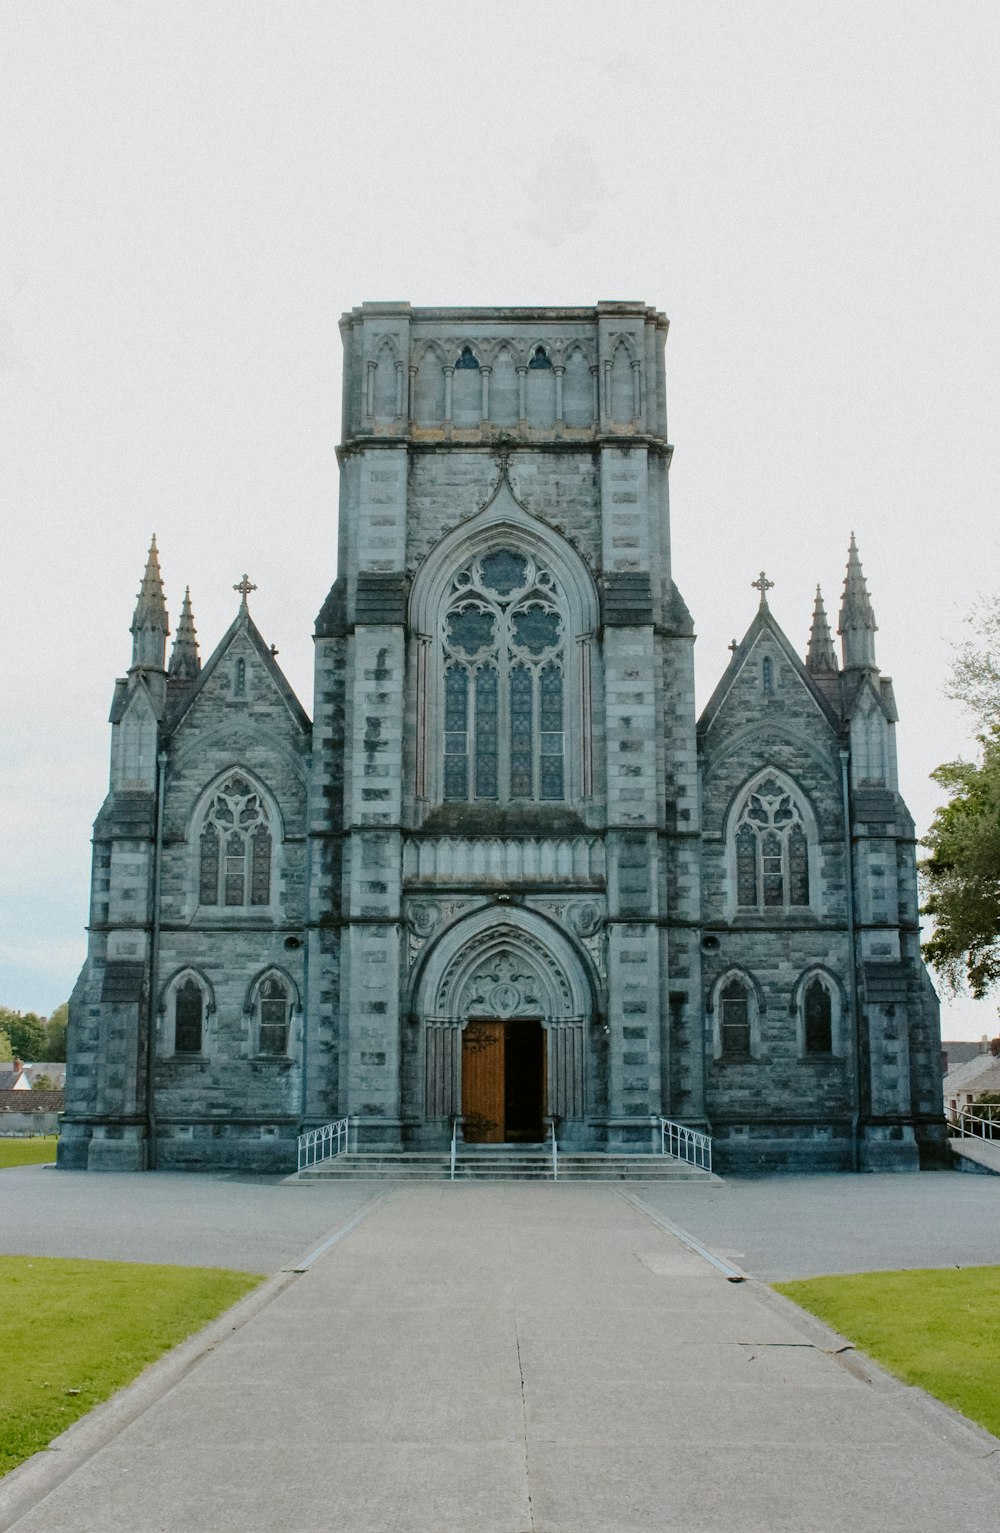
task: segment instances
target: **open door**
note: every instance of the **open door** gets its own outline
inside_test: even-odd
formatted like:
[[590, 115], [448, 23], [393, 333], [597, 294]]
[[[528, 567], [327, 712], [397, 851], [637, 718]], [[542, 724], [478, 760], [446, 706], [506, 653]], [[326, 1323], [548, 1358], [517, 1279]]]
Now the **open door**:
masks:
[[540, 1021], [524, 1019], [506, 1021], [477, 1019], [469, 1022], [462, 1036], [462, 1109], [465, 1141], [472, 1143], [539, 1142], [544, 1136], [543, 1120], [546, 1100], [546, 1035]]

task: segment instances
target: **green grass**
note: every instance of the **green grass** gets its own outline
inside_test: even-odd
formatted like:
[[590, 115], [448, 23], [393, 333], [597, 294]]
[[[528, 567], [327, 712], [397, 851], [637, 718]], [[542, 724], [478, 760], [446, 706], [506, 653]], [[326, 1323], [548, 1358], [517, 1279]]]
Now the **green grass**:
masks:
[[0, 1442], [0, 1475], [45, 1446], [66, 1427], [138, 1375], [143, 1368], [255, 1287], [262, 1279], [258, 1275], [228, 1270], [0, 1255]]
[[55, 1161], [56, 1150], [56, 1135], [27, 1138], [0, 1138], [0, 1169]]
[[1000, 1266], [880, 1272], [846, 1276], [836, 1276], [775, 1284], [774, 1288], [827, 1323], [908, 1384], [917, 1385], [995, 1434], [1000, 1436], [1000, 1369], [996, 1366], [1000, 1347]]

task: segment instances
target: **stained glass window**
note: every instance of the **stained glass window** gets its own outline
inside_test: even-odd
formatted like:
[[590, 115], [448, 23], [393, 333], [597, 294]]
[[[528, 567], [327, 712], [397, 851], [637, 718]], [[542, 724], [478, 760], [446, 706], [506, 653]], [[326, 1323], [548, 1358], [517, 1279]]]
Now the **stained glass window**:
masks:
[[509, 549], [502, 549], [484, 556], [480, 562], [484, 588], [505, 599], [515, 592], [524, 588], [527, 578], [527, 561], [520, 555]]
[[553, 573], [512, 547], [498, 547], [473, 560], [454, 576], [442, 621], [443, 683], [443, 798], [450, 800], [564, 799], [567, 790], [563, 599]]
[[540, 709], [540, 780], [539, 797], [544, 800], [561, 800], [564, 795], [563, 675], [558, 666], [551, 662], [542, 668], [539, 675]]
[[200, 903], [204, 905], [217, 905], [219, 898], [218, 882], [219, 872], [219, 834], [214, 824], [210, 822], [204, 826], [201, 837], [200, 860]]
[[468, 674], [460, 666], [451, 666], [446, 673], [445, 684], [444, 798], [449, 799], [466, 799], [468, 792]]
[[251, 893], [250, 903], [255, 906], [267, 906], [270, 902], [270, 884], [271, 838], [266, 826], [259, 824], [253, 833], [252, 842]]
[[784, 910], [809, 907], [810, 901], [808, 841], [799, 809], [791, 793], [775, 779], [767, 778], [751, 792], [744, 806], [735, 835], [737, 902], [741, 909]]
[[561, 625], [558, 613], [549, 607], [543, 607], [538, 603], [515, 611], [511, 620], [512, 639], [515, 645], [528, 651], [531, 656], [538, 657], [557, 644]]
[[533, 682], [531, 674], [526, 665], [520, 664], [511, 669], [510, 679], [511, 744], [510, 749], [511, 771], [511, 798], [531, 798], [533, 794], [533, 740]]
[[449, 614], [447, 639], [449, 646], [471, 657], [491, 646], [494, 639], [495, 618], [492, 612], [473, 606], [467, 606]]
[[204, 1000], [201, 988], [193, 978], [188, 978], [176, 989], [174, 1001], [175, 1029], [175, 1053], [200, 1053], [202, 1045], [203, 1012]]
[[475, 709], [476, 767], [475, 796], [479, 799], [493, 799], [497, 798], [498, 774], [498, 677], [495, 667], [489, 666], [480, 670], [476, 675]]
[[499, 546], [473, 561], [454, 576], [441, 630], [444, 665], [443, 797], [447, 800], [562, 800], [566, 796], [564, 635], [565, 629], [560, 590], [552, 573], [518, 550]]
[[271, 896], [271, 864], [272, 842], [266, 809], [260, 796], [243, 777], [235, 774], [214, 794], [201, 830], [199, 852], [199, 900], [202, 905], [210, 906], [222, 904], [230, 908], [269, 905]]
[[819, 979], [815, 978], [807, 986], [804, 997], [804, 1030], [805, 1052], [811, 1054], [829, 1054], [832, 1050], [832, 1005], [830, 993]]
[[259, 994], [259, 1054], [271, 1056], [284, 1056], [287, 1051], [289, 1001], [286, 988], [278, 978], [268, 978], [261, 984]]
[[757, 872], [756, 868], [757, 838], [750, 824], [743, 824], [736, 835], [738, 905], [745, 907], [757, 906]]

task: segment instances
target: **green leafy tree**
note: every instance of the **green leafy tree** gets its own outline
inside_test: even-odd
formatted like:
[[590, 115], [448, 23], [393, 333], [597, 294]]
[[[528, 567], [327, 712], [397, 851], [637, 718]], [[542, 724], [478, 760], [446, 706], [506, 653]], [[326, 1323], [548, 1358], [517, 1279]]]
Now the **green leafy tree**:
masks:
[[983, 998], [1000, 980], [1000, 726], [981, 736], [980, 762], [955, 761], [942, 766], [931, 775], [948, 793], [948, 802], [938, 809], [924, 843], [930, 854], [921, 865], [926, 900], [922, 910], [934, 920], [934, 932], [923, 948], [927, 959], [953, 991], [966, 986], [976, 998]]
[[56, 1089], [55, 1084], [51, 1077], [46, 1073], [42, 1071], [31, 1083], [32, 1089], [39, 1090], [49, 1090]]
[[68, 1002], [57, 1007], [51, 1014], [46, 1023], [47, 1040], [45, 1058], [51, 1062], [66, 1062], [67, 1036], [69, 1009]]
[[10, 1061], [13, 1057], [13, 1052], [9, 1036], [5, 1028], [0, 1027], [0, 1061]]
[[28, 1061], [46, 1058], [47, 1036], [45, 1024], [34, 1012], [21, 1014], [8, 1008], [0, 1008], [0, 1026], [7, 1033], [14, 1056]]

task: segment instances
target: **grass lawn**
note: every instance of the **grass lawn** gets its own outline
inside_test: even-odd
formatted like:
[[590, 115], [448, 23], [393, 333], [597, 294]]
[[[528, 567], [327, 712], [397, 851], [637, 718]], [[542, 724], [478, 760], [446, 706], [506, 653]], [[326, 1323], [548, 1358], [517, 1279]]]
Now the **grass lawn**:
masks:
[[1000, 1430], [1000, 1266], [881, 1272], [776, 1283], [774, 1288], [826, 1322], [906, 1383], [917, 1385], [998, 1436]]
[[56, 1135], [25, 1138], [0, 1138], [0, 1169], [24, 1165], [53, 1162], [56, 1155]]
[[262, 1277], [232, 1270], [0, 1255], [0, 1410], [0, 1475], [40, 1449], [65, 1428], [139, 1374], [143, 1368], [255, 1287]]

